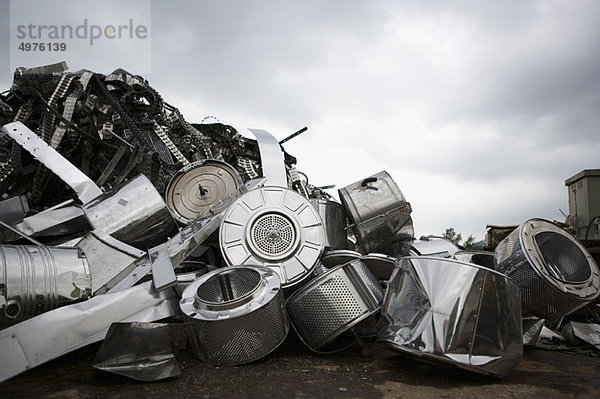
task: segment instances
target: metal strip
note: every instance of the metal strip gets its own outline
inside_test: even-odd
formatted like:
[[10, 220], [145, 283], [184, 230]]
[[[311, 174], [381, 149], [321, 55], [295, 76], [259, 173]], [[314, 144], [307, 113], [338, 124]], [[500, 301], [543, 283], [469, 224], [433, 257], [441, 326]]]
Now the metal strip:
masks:
[[3, 126], [2, 130], [16, 141], [20, 145], [29, 152], [37, 159], [58, 176], [76, 192], [80, 200], [85, 204], [103, 193], [89, 177], [84, 174], [54, 149], [21, 122], [13, 122]]
[[128, 148], [124, 143], [118, 149], [107, 166], [106, 167], [97, 181], [97, 186], [103, 186], [106, 181], [110, 176]]
[[189, 164], [189, 162], [183, 155], [171, 140], [162, 128], [158, 123], [154, 122], [153, 125], [153, 129], [154, 131], [160, 139], [167, 147], [177, 160], [183, 164], [184, 166]]
[[177, 282], [177, 278], [174, 271], [173, 265], [169, 256], [166, 243], [160, 245], [149, 250], [148, 254], [152, 267], [152, 276], [155, 287], [157, 291], [161, 291], [176, 284]]
[[279, 143], [269, 132], [261, 129], [248, 129], [256, 138], [259, 146], [263, 176], [267, 178], [267, 182], [266, 186], [276, 186], [286, 188], [288, 187], [287, 179], [287, 175], [285, 167], [284, 156]]

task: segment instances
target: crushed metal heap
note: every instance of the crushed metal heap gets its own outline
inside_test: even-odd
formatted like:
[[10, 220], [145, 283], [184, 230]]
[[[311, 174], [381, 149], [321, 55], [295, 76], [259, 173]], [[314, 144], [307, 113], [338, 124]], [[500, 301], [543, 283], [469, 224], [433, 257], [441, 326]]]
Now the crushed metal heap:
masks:
[[219, 365], [237, 365], [255, 361], [277, 349], [291, 330], [313, 352], [326, 353], [369, 342], [398, 353], [483, 374], [506, 375], [520, 362], [524, 345], [537, 345], [550, 327], [557, 329], [568, 320], [572, 337], [589, 342], [600, 327], [580, 322], [598, 321], [597, 313], [578, 319], [573, 312], [597, 301], [600, 294], [600, 269], [583, 245], [560, 227], [540, 219], [529, 219], [500, 242], [495, 251], [467, 251], [440, 237], [414, 237], [412, 208], [390, 175], [385, 170], [339, 189], [340, 203], [295, 169], [296, 159], [285, 152], [281, 145], [306, 130], [302, 129], [279, 142], [266, 130], [248, 129], [256, 140], [244, 137], [233, 128], [220, 123], [190, 124], [142, 78], [119, 69], [106, 76], [89, 71], [67, 72], [65, 62], [37, 68], [17, 68], [12, 87], [0, 96], [0, 365], [0, 382], [90, 343], [103, 341], [93, 367], [143, 381], [152, 381], [181, 374], [173, 352], [189, 349], [202, 361]]

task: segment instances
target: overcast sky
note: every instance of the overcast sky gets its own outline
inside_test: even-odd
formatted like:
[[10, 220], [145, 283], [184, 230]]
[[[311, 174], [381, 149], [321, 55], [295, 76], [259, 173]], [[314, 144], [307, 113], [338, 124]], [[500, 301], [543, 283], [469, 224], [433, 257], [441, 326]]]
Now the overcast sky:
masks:
[[[306, 125], [309, 131], [285, 144], [286, 150], [298, 158], [298, 169], [306, 173], [314, 185], [334, 184], [340, 188], [382, 170], [389, 172], [413, 207], [413, 219], [417, 235], [440, 234], [451, 225], [465, 236], [484, 237], [486, 224], [518, 224], [533, 216], [564, 221], [559, 209], [568, 214], [568, 196], [564, 181], [583, 169], [600, 168], [600, 2], [596, 1], [347, 1], [152, 1], [152, 73], [143, 74], [168, 102], [179, 108], [189, 122], [199, 122], [209, 114], [247, 134], [245, 127], [264, 128], [280, 139]], [[8, 55], [7, 0], [3, 0], [0, 10], [4, 16], [1, 50]], [[7, 66], [0, 69], [0, 86], [7, 90], [12, 80]], [[88, 65], [71, 65], [72, 70], [82, 67], [103, 73], [91, 58]], [[123, 66], [114, 58], [114, 69]]]

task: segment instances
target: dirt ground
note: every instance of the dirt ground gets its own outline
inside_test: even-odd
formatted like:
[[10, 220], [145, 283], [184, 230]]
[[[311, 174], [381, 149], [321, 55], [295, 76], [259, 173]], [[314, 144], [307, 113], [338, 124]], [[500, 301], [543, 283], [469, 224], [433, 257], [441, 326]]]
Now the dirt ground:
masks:
[[336, 355], [319, 355], [310, 353], [291, 334], [280, 348], [266, 358], [248, 365], [232, 367], [216, 367], [201, 362], [185, 351], [176, 354], [182, 373], [179, 377], [152, 383], [141, 383], [119, 376], [96, 370], [91, 365], [100, 344], [91, 345], [22, 374], [0, 385], [0, 398], [34, 397], [45, 398], [128, 398], [151, 397], [190, 398], [397, 398], [554, 398], [600, 398], [600, 358], [579, 354], [526, 348], [523, 358], [519, 365], [507, 378], [486, 377], [454, 368], [445, 368], [419, 362], [407, 357], [393, 355], [369, 343], [362, 348], [356, 346]]

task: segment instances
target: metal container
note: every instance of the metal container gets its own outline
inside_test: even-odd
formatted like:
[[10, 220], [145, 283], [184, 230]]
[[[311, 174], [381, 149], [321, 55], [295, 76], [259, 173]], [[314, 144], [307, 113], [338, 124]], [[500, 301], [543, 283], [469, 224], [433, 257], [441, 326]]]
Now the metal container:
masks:
[[476, 265], [437, 257], [406, 257], [400, 260], [400, 266], [389, 281], [381, 312], [379, 332], [377, 342], [403, 353], [427, 361], [456, 366], [460, 368], [486, 374], [503, 375], [518, 365], [523, 354], [520, 295], [518, 286], [504, 275]]
[[383, 171], [372, 176], [347, 186], [339, 190], [340, 198], [346, 209], [353, 228], [360, 245], [366, 253], [373, 252], [387, 253], [388, 247], [393, 243], [413, 240], [414, 232], [411, 216], [411, 207], [396, 184], [387, 172]]
[[523, 308], [533, 315], [548, 319], [557, 319], [578, 309], [595, 300], [600, 294], [600, 270], [592, 257], [585, 247], [571, 235], [551, 222], [541, 219], [531, 219], [522, 224], [502, 241], [497, 247], [495, 253], [497, 265], [496, 270], [505, 274], [520, 286]]
[[251, 362], [260, 359], [275, 350], [284, 340], [289, 330], [289, 323], [286, 315], [283, 296], [278, 275], [272, 269], [255, 266], [234, 266], [216, 270], [205, 275], [195, 281], [184, 290], [180, 303], [181, 310], [194, 325], [197, 332], [198, 344], [196, 354], [200, 359], [214, 364], [227, 365], [237, 365]]
[[291, 190], [280, 187], [262, 187], [248, 192], [234, 202], [224, 214], [220, 230], [220, 246], [224, 259], [228, 265], [244, 264], [265, 266], [274, 270], [280, 277], [282, 287], [287, 289], [310, 277], [323, 251], [324, 231], [321, 219], [316, 210], [308, 200]]
[[0, 328], [6, 327], [63, 305], [86, 298], [91, 294], [91, 278], [87, 259], [79, 249], [73, 248], [4, 245], [0, 245]]
[[176, 173], [170, 181], [165, 194], [165, 200], [174, 217], [181, 223], [187, 225], [201, 214], [211, 209], [212, 206], [227, 198], [242, 186], [242, 180], [237, 171], [227, 163], [216, 160], [201, 160], [187, 165]]
[[453, 257], [457, 260], [462, 262], [471, 263], [488, 268], [488, 269], [495, 270], [495, 255], [493, 252], [485, 251], [468, 251], [459, 251], [455, 252]]
[[82, 207], [84, 211], [94, 229], [100, 230], [125, 243], [140, 249], [146, 250], [162, 243], [177, 230], [177, 226], [162, 197], [146, 176], [140, 174], [139, 176], [110, 192], [105, 193]]
[[311, 199], [310, 201], [316, 208], [322, 220], [325, 232], [325, 240], [324, 244], [325, 248], [336, 249], [347, 249], [347, 234], [346, 230], [347, 224], [347, 217], [344, 207], [339, 203], [335, 201], [324, 199]]
[[313, 351], [318, 351], [332, 342], [343, 333], [375, 313], [379, 310], [383, 296], [383, 292], [379, 283], [366, 266], [359, 258], [336, 267], [320, 275], [300, 289], [286, 301], [286, 305], [291, 322], [303, 342]]

